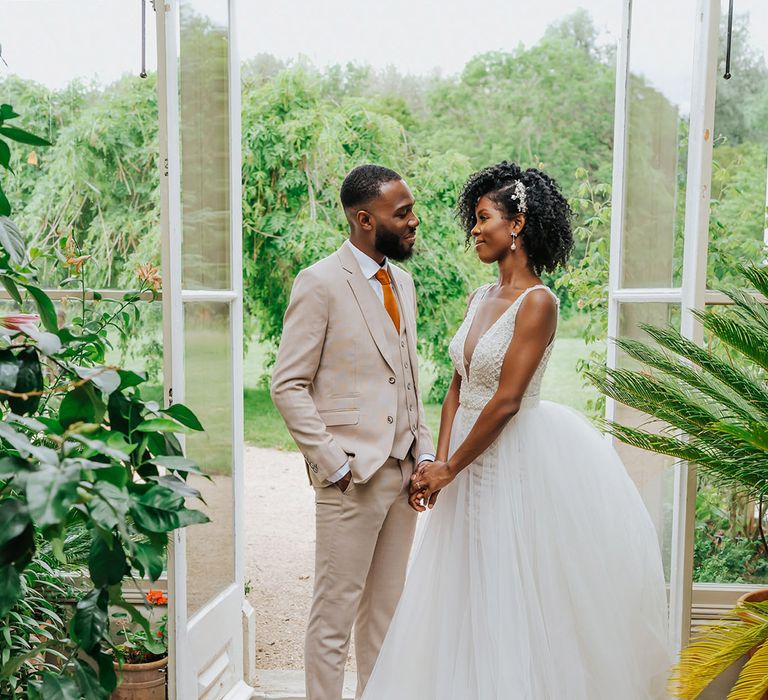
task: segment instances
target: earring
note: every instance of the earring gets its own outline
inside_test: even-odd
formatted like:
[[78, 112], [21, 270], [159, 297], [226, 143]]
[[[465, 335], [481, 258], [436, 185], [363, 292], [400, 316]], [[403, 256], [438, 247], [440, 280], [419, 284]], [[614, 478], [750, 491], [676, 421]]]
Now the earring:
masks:
[[509, 234], [513, 237], [513, 241], [510, 247], [511, 250], [516, 250], [516, 239], [519, 234], [517, 234], [513, 232], [513, 233]]

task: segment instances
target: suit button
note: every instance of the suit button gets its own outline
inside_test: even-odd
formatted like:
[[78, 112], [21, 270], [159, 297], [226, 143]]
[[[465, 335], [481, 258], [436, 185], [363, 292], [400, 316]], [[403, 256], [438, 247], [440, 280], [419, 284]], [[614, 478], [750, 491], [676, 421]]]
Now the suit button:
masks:
[[391, 424], [395, 421], [394, 420], [392, 416], [388, 416], [387, 418], [387, 422]]
[[409, 366], [408, 362], [405, 362], [405, 365], [404, 365], [407, 370], [409, 367]]
[[389, 383], [391, 384], [395, 384], [396, 380], [395, 377], [390, 377], [389, 379]]
[[314, 463], [311, 467], [312, 471], [316, 473], [318, 472], [318, 468], [316, 464], [315, 466]]
[[404, 348], [405, 346], [405, 345], [404, 341], [401, 341], [401, 347]]
[[410, 390], [411, 390], [412, 387], [410, 383], [408, 384], [407, 385], [407, 389]]

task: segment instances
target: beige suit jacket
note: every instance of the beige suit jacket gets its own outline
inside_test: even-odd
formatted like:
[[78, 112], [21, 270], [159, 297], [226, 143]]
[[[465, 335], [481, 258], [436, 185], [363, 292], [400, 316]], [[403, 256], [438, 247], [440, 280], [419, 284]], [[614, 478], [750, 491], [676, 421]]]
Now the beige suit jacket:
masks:
[[[381, 302], [362, 273], [352, 251], [343, 245], [338, 251], [299, 273], [294, 282], [272, 380], [271, 395], [291, 434], [305, 458], [311, 482], [318, 486], [328, 485], [327, 479], [349, 460], [353, 481], [365, 483], [390, 457], [397, 421], [391, 420], [398, 405], [397, 392], [405, 389], [393, 383], [398, 345], [388, 340], [384, 330], [391, 322]], [[419, 390], [416, 345], [416, 300], [414, 283], [409, 273], [389, 263], [404, 324], [418, 402], [418, 424], [412, 452], [415, 460], [419, 454], [434, 453], [433, 442], [426, 424]]]

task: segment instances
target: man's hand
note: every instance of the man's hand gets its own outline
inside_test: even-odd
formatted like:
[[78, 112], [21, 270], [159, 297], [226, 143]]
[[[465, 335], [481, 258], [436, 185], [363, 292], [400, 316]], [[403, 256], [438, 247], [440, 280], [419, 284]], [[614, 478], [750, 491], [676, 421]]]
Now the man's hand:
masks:
[[344, 493], [347, 489], [352, 479], [352, 475], [350, 471], [342, 477], [342, 478], [335, 482], [335, 486], [336, 486]]

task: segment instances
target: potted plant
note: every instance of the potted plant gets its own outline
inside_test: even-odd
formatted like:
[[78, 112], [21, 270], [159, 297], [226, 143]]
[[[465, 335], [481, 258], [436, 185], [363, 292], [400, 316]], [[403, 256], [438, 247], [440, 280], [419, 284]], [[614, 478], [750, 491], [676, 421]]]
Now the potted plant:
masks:
[[[590, 378], [607, 397], [650, 415], [660, 430], [633, 428], [612, 421], [605, 424], [607, 431], [627, 444], [693, 463], [718, 483], [732, 487], [757, 500], [768, 494], [768, 308], [745, 290], [725, 290], [734, 305], [723, 311], [706, 310], [695, 314], [714, 341], [725, 349], [725, 353], [699, 346], [672, 328], [643, 326], [656, 345], [625, 339], [615, 341], [621, 350], [642, 365], [643, 369], [612, 369], [590, 373]], [[746, 653], [752, 653], [727, 700], [761, 699], [768, 689], [768, 590], [746, 595], [722, 623], [704, 629], [683, 652], [671, 675], [669, 691], [674, 697], [693, 699], [731, 664]], [[739, 267], [751, 286], [768, 298], [768, 267]]]
[[119, 659], [114, 663], [122, 680], [111, 696], [112, 700], [165, 700], [167, 680], [167, 614], [163, 614], [156, 625], [153, 624], [157, 606], [167, 605], [167, 597], [159, 590], [150, 589], [144, 598], [150, 609], [148, 628], [132, 625], [125, 613], [116, 613], [112, 615], [118, 622], [117, 637], [124, 640], [115, 646], [115, 653]]

